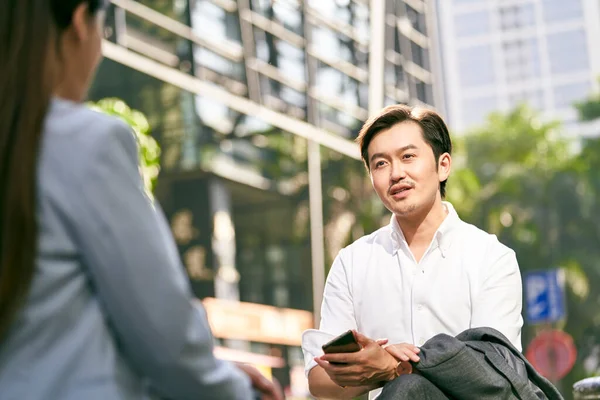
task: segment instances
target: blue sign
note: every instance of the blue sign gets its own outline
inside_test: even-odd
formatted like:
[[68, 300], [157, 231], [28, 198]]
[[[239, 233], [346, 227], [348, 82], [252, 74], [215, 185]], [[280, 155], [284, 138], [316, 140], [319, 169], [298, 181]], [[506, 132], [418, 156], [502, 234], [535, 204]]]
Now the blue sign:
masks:
[[539, 271], [527, 273], [525, 277], [526, 316], [529, 323], [534, 324], [563, 320], [566, 314], [565, 305], [564, 282], [564, 272], [560, 269], [550, 269], [552, 270]]

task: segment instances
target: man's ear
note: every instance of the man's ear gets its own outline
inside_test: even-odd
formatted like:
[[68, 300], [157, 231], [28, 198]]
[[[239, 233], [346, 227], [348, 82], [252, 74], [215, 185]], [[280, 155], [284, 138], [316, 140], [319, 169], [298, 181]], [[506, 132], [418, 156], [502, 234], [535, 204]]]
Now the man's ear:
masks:
[[451, 171], [452, 161], [451, 157], [449, 153], [444, 153], [439, 157], [438, 166], [438, 172], [439, 182], [443, 182], [447, 180], [449, 176]]
[[88, 10], [88, 6], [87, 2], [81, 2], [76, 8], [73, 14], [71, 26], [71, 29], [75, 39], [79, 42], [85, 42], [89, 39], [90, 33], [89, 24], [90, 26], [90, 16]]

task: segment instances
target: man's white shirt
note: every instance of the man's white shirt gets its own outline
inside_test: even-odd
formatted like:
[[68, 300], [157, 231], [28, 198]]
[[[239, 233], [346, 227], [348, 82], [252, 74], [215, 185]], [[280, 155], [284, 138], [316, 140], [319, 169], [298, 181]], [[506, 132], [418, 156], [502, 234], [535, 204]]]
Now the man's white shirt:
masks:
[[480, 327], [492, 327], [504, 334], [521, 351], [522, 303], [522, 289], [521, 276], [514, 251], [500, 243], [496, 237], [462, 221], [450, 203], [443, 202], [449, 212], [419, 263], [415, 260], [394, 215], [389, 225], [356, 241], [338, 254], [328, 275], [322, 304], [320, 329], [306, 331], [303, 335], [302, 345], [305, 357], [306, 374], [316, 365], [313, 358], [323, 354], [321, 347], [327, 340], [349, 329], [355, 329], [373, 339], [387, 338], [391, 344], [407, 342], [419, 347], [436, 334], [445, 333], [454, 336], [469, 328]]

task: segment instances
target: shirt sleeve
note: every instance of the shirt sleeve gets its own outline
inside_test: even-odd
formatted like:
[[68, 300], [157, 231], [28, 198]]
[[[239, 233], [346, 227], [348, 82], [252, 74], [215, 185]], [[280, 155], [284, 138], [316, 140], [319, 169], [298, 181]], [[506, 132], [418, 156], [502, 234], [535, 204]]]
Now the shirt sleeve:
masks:
[[99, 135], [98, 128], [88, 134], [94, 135], [88, 162], [78, 175], [78, 194], [71, 199], [72, 208], [67, 212], [72, 218], [74, 234], [93, 288], [106, 314], [123, 354], [140, 374], [148, 379], [152, 387], [163, 397], [176, 400], [209, 399], [252, 399], [249, 378], [232, 365], [216, 359], [213, 354], [213, 340], [204, 309], [193, 305], [191, 292], [167, 223], [159, 209], [146, 195], [137, 162], [137, 146], [133, 134], [127, 126], [119, 121], [111, 121]]
[[346, 250], [342, 250], [335, 259], [329, 273], [326, 281], [321, 309], [321, 317], [319, 330], [309, 330], [304, 333], [302, 339], [302, 345], [305, 361], [305, 372], [307, 376], [309, 371], [318, 364], [312, 359], [323, 354], [321, 346], [331, 339], [347, 330], [353, 329], [357, 329], [352, 296], [350, 288], [347, 267], [343, 260], [343, 252]]
[[522, 312], [522, 285], [521, 276], [515, 253], [495, 240], [495, 245], [491, 252], [489, 259], [493, 260], [483, 272], [481, 289], [472, 304], [472, 327], [490, 327], [497, 330], [507, 337], [512, 344], [520, 351], [522, 350], [521, 335], [521, 329], [523, 325]]

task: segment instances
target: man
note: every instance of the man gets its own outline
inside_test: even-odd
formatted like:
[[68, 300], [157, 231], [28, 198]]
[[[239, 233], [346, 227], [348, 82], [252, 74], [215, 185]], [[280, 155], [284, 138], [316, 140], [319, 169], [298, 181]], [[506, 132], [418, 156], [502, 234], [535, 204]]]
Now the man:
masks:
[[[302, 338], [311, 393], [317, 398], [338, 399], [352, 398], [371, 391], [371, 398], [375, 397], [385, 383], [410, 371], [409, 360], [418, 361], [418, 346], [439, 333], [454, 335], [473, 327], [493, 327], [503, 334], [521, 351], [522, 303], [521, 277], [515, 253], [498, 241], [496, 237], [462, 221], [450, 203], [443, 201], [452, 163], [451, 152], [452, 146], [447, 127], [439, 115], [430, 110], [401, 105], [386, 108], [364, 125], [357, 139], [362, 156], [376, 193], [387, 209], [393, 213], [390, 224], [358, 240], [338, 253], [329, 274], [324, 293], [320, 331], [306, 331]], [[320, 346], [328, 339], [350, 329], [357, 331], [356, 336], [363, 349], [356, 353], [323, 355]]]

